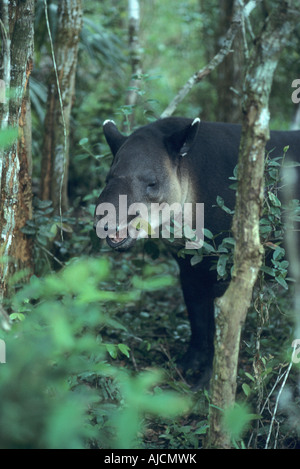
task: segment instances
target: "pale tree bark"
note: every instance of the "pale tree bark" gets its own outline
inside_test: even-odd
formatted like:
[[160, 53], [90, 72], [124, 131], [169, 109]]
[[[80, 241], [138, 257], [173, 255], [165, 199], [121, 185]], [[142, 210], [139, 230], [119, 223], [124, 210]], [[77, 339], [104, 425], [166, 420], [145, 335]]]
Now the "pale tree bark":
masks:
[[131, 78], [126, 99], [126, 105], [131, 107], [131, 112], [128, 116], [128, 119], [131, 129], [134, 123], [134, 106], [136, 105], [138, 98], [138, 91], [141, 83], [142, 67], [142, 50], [139, 39], [140, 27], [140, 7], [139, 0], [128, 0], [128, 33], [129, 51], [131, 70]]
[[29, 78], [32, 68], [33, 61], [34, 13], [34, 0], [18, 0], [13, 2], [6, 0], [0, 0], [0, 22], [2, 41], [2, 51], [0, 67], [0, 77], [5, 85], [7, 96], [0, 104], [0, 113], [1, 131], [7, 130], [12, 127], [18, 129], [18, 137], [13, 144], [0, 149], [0, 234], [1, 244], [0, 255], [4, 257], [0, 263], [0, 302], [8, 293], [9, 279], [14, 272], [21, 270], [27, 271], [29, 276], [32, 266], [31, 242], [20, 230], [32, 215], [31, 162], [30, 124]]
[[245, 80], [243, 110], [243, 123], [238, 168], [238, 186], [233, 228], [236, 245], [234, 256], [234, 273], [229, 286], [224, 295], [215, 302], [216, 333], [215, 338], [215, 354], [211, 387], [211, 403], [209, 419], [209, 432], [207, 440], [207, 447], [230, 448], [230, 436], [223, 425], [221, 409], [230, 409], [235, 401], [237, 368], [241, 330], [251, 301], [253, 289], [262, 260], [263, 249], [260, 243], [259, 232], [259, 221], [262, 209], [264, 181], [263, 182], [265, 146], [269, 136], [269, 115], [268, 102], [275, 69], [279, 59], [280, 54], [299, 18], [294, 1], [275, 0], [271, 13], [263, 27], [261, 35], [257, 38], [254, 52], [248, 67]]
[[45, 131], [42, 154], [41, 183], [40, 197], [44, 200], [52, 200], [55, 212], [64, 212], [68, 207], [68, 200], [67, 189], [68, 179], [70, 118], [75, 89], [75, 79], [77, 62], [79, 38], [82, 24], [82, 9], [81, 0], [62, 0], [59, 4], [58, 9], [56, 34], [54, 44], [53, 71], [49, 81], [47, 107], [44, 127]]

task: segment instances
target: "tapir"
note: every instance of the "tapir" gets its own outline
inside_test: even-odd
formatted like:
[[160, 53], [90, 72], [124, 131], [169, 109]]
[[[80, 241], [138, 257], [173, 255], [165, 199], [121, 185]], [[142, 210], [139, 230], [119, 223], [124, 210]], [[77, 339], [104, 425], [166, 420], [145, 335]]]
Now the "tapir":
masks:
[[[153, 203], [168, 204], [179, 203], [182, 207], [185, 203], [204, 204], [204, 227], [214, 234], [230, 232], [232, 216], [219, 208], [216, 202], [218, 196], [222, 197], [226, 206], [234, 210], [235, 202], [235, 191], [229, 188], [234, 169], [237, 164], [241, 133], [241, 126], [237, 124], [202, 122], [199, 118], [193, 119], [177, 117], [170, 117], [153, 122], [135, 130], [129, 137], [119, 132], [114, 122], [109, 120], [104, 122], [103, 127], [105, 137], [113, 155], [113, 161], [107, 177], [105, 186], [97, 201], [95, 213], [95, 228], [100, 227], [107, 232], [106, 240], [110, 247], [120, 251], [129, 249], [137, 240], [139, 236], [131, 236], [127, 226], [139, 213], [128, 215], [127, 220], [120, 220], [118, 213], [121, 195], [126, 197], [127, 205], [141, 203], [148, 207]], [[201, 263], [191, 266], [191, 256], [178, 257], [176, 251], [182, 247], [180, 242], [171, 243], [165, 240], [179, 265], [180, 279], [191, 328], [191, 339], [181, 364], [185, 370], [194, 370], [199, 385], [206, 386], [211, 376], [214, 350], [214, 299], [222, 294], [226, 286], [217, 281], [217, 271], [211, 269], [212, 261], [210, 257], [204, 257]], [[271, 152], [272, 157], [282, 156], [284, 147], [289, 146], [288, 155], [292, 160], [300, 162], [300, 131], [271, 131], [266, 150]], [[99, 207], [106, 208], [111, 206], [115, 207], [114, 217], [109, 217], [105, 210], [98, 210]], [[297, 197], [300, 198], [299, 187]]]

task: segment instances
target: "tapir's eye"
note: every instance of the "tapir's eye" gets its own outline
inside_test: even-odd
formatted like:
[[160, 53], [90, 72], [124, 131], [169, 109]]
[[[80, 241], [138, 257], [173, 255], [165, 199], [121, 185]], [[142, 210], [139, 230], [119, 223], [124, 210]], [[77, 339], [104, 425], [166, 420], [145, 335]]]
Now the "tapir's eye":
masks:
[[157, 181], [153, 180], [154, 181], [149, 181], [147, 184], [146, 192], [149, 197], [155, 197], [157, 195], [158, 189], [158, 185]]

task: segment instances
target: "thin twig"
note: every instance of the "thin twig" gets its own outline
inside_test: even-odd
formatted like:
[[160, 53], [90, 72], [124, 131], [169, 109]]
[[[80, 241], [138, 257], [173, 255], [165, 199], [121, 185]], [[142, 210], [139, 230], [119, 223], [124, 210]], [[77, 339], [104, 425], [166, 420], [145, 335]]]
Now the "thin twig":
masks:
[[66, 265], [62, 262], [51, 253], [48, 249], [43, 246], [39, 244], [39, 248], [41, 248], [43, 250], [49, 255], [59, 264], [63, 267]]
[[[171, 364], [172, 360], [172, 359], [169, 352], [168, 351], [162, 344], [160, 344], [160, 348], [164, 354], [165, 354]], [[183, 383], [184, 382], [187, 386], [188, 384], [184, 378], [181, 372], [177, 366], [175, 364], [174, 369]]]
[[272, 417], [268, 435], [265, 446], [265, 449], [268, 449], [268, 447], [272, 431], [273, 426], [274, 424], [277, 411], [279, 402], [282, 392], [284, 388], [291, 369], [293, 364], [293, 363], [292, 359], [287, 370], [285, 373], [284, 379], [281, 386], [279, 391], [277, 397], [274, 410]]

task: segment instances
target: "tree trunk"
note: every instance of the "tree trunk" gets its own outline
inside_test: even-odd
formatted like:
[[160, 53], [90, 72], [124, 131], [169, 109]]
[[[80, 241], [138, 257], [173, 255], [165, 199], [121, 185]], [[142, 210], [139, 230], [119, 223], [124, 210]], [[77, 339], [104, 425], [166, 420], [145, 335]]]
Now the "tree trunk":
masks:
[[[219, 67], [217, 73], [211, 75], [210, 78], [216, 91], [217, 95], [216, 120], [222, 122], [241, 123], [241, 104], [242, 84], [244, 73], [244, 68], [245, 60], [243, 52], [243, 47], [242, 32], [240, 28], [232, 44], [233, 53], [227, 55]], [[219, 0], [219, 6], [220, 10], [219, 23], [217, 30], [215, 49], [218, 51], [220, 38], [224, 38], [229, 24], [232, 22], [234, 11], [234, 0]], [[235, 92], [230, 89], [233, 88]]]
[[213, 375], [211, 382], [211, 405], [209, 419], [209, 432], [207, 440], [207, 447], [224, 448], [230, 448], [230, 436], [223, 425], [221, 409], [225, 410], [233, 406], [235, 401], [237, 368], [241, 330], [251, 301], [253, 289], [261, 263], [262, 255], [262, 248], [259, 237], [259, 222], [263, 199], [263, 181], [265, 146], [269, 136], [269, 112], [268, 108], [269, 96], [275, 69], [277, 65], [280, 53], [296, 23], [297, 14], [293, 15], [291, 1], [277, 1], [272, 13], [266, 21], [261, 34], [257, 40], [254, 53], [246, 74], [243, 107], [243, 124], [238, 167], [238, 188], [233, 227], [233, 231], [236, 242], [234, 258], [234, 273], [228, 289], [222, 297], [216, 300], [215, 305], [216, 332], [215, 341], [215, 353]]
[[75, 80], [79, 38], [82, 22], [82, 11], [81, 0], [63, 0], [59, 2], [56, 35], [54, 46], [54, 69], [49, 81], [47, 108], [45, 119], [45, 130], [42, 156], [41, 179], [41, 190], [40, 195], [43, 200], [52, 200], [56, 212], [64, 212], [68, 207], [67, 185], [68, 181], [69, 141], [70, 118], [75, 88]]
[[31, 134], [30, 125], [29, 78], [32, 68], [33, 61], [34, 13], [34, 0], [19, 0], [12, 2], [5, 0], [0, 0], [0, 10], [2, 42], [2, 49], [0, 75], [10, 96], [3, 99], [0, 108], [1, 131], [3, 132], [12, 127], [18, 130], [18, 137], [12, 144], [0, 149], [1, 158], [0, 165], [0, 228], [1, 246], [0, 255], [4, 257], [0, 265], [0, 302], [8, 293], [9, 279], [13, 273], [21, 269], [31, 270], [32, 264], [31, 242], [20, 230], [31, 217], [32, 213], [31, 166], [31, 143], [27, 136]]

